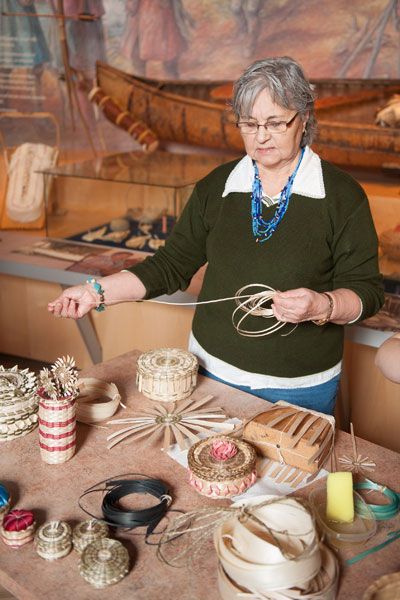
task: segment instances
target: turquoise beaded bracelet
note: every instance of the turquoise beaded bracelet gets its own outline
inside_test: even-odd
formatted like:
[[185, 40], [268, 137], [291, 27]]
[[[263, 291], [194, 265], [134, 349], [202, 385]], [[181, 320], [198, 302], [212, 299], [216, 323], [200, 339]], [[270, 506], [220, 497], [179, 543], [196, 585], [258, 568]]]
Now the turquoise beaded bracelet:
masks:
[[98, 305], [95, 308], [96, 311], [100, 312], [105, 310], [105, 305], [104, 290], [102, 289], [100, 284], [93, 278], [87, 280], [87, 283], [92, 283], [96, 292], [98, 293], [100, 297], [100, 301]]

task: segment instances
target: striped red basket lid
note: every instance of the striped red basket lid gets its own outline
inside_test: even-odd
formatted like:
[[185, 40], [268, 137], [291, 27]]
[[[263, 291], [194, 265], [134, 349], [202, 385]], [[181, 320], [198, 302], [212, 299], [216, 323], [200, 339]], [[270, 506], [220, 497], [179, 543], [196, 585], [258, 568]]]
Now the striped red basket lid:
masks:
[[31, 526], [34, 522], [34, 517], [32, 511], [14, 509], [16, 510], [11, 511], [5, 515], [3, 521], [2, 525], [4, 530], [9, 532], [14, 531], [22, 531], [26, 529]]

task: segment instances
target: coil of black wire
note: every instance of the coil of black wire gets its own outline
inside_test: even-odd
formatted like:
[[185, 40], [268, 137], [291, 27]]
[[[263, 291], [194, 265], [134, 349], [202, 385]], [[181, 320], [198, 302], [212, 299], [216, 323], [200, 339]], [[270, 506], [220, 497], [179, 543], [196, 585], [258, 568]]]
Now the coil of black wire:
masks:
[[[102, 502], [103, 521], [112, 527], [123, 528], [130, 530], [139, 527], [146, 527], [146, 538], [152, 533], [158, 524], [165, 515], [168, 508], [172, 501], [168, 488], [163, 482], [141, 474], [125, 474], [101, 481], [83, 492], [79, 500], [79, 505], [83, 511], [94, 518], [98, 518], [83, 507], [81, 501], [84, 496], [96, 492], [103, 492], [104, 496]], [[160, 501], [156, 504], [148, 508], [137, 510], [124, 509], [120, 507], [119, 502], [122, 498], [132, 494], [150, 494]], [[126, 477], [136, 477], [137, 475], [141, 479], [126, 479]]]

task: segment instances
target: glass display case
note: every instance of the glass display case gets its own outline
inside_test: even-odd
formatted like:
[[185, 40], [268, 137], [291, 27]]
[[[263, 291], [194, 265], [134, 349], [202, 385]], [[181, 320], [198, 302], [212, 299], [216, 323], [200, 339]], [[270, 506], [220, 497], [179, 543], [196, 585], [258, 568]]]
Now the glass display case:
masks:
[[59, 238], [105, 245], [112, 247], [151, 252], [163, 245], [177, 219], [178, 219], [195, 183], [219, 165], [233, 159], [233, 155], [217, 154], [184, 154], [160, 151], [149, 153], [134, 151], [127, 153], [121, 153], [82, 162], [63, 165], [41, 171], [45, 184], [46, 235], [53, 238]]

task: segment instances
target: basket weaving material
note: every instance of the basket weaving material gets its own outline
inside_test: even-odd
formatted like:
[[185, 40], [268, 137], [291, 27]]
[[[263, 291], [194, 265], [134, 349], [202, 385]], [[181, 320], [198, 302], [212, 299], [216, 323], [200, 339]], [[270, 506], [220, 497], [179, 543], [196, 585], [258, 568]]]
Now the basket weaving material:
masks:
[[394, 573], [385, 575], [376, 580], [372, 585], [367, 588], [362, 597], [362, 600], [396, 600], [400, 598], [400, 571]]
[[38, 422], [38, 398], [36, 392], [36, 375], [27, 369], [20, 370], [17, 365], [7, 370], [0, 364], [0, 441], [10, 441], [18, 437], [25, 435], [37, 426]]
[[17, 548], [33, 541], [35, 524], [35, 523], [32, 511], [20, 510], [13, 510], [5, 515], [2, 523], [0, 526], [0, 534], [4, 543], [9, 546]]
[[136, 380], [139, 391], [146, 397], [155, 401], [169, 402], [182, 400], [190, 396], [195, 388], [197, 382], [198, 362], [196, 357], [189, 352], [179, 349], [163, 348], [148, 351], [140, 356], [137, 361], [137, 373]]
[[[248, 443], [226, 436], [213, 436], [197, 442], [190, 447], [188, 454], [188, 471], [190, 484], [201, 494], [212, 498], [227, 497], [232, 497], [242, 493], [254, 484], [257, 478], [256, 467], [256, 452]], [[232, 457], [225, 460], [218, 460], [211, 454], [214, 442], [226, 442], [234, 445], [237, 451]]]
[[34, 540], [37, 553], [46, 560], [51, 561], [64, 557], [69, 553], [72, 547], [72, 533], [71, 528], [66, 522], [60, 521], [52, 521], [44, 524], [36, 531]]
[[109, 530], [107, 524], [102, 521], [93, 519], [88, 519], [77, 524], [73, 531], [73, 541], [74, 549], [81, 555], [86, 546], [95, 541], [102, 538], [106, 538], [109, 534]]
[[79, 390], [79, 394], [77, 398], [76, 411], [77, 421], [85, 423], [95, 423], [107, 419], [115, 414], [121, 401], [121, 397], [117, 387], [114, 383], [108, 383], [99, 379], [93, 378], [83, 378], [78, 380]]
[[[280, 599], [297, 600], [335, 600], [337, 592], [339, 571], [337, 561], [331, 550], [322, 543], [320, 549], [322, 556], [322, 563], [320, 571], [308, 584], [304, 590], [297, 588], [291, 588], [284, 590], [279, 590], [278, 594]], [[223, 600], [237, 600], [254, 599], [261, 596], [234, 582], [224, 570], [220, 562], [218, 572], [218, 584], [220, 593]], [[273, 596], [267, 595], [265, 598]]]
[[127, 550], [121, 542], [107, 538], [101, 538], [89, 544], [82, 553], [79, 563], [79, 571], [82, 577], [95, 588], [103, 588], [118, 582], [128, 573], [129, 567], [129, 555]]
[[71, 458], [75, 453], [76, 441], [76, 411], [75, 398], [72, 396], [56, 400], [44, 397], [40, 389], [39, 416], [39, 438], [40, 452], [42, 460], [49, 464], [57, 464], [65, 462]]

